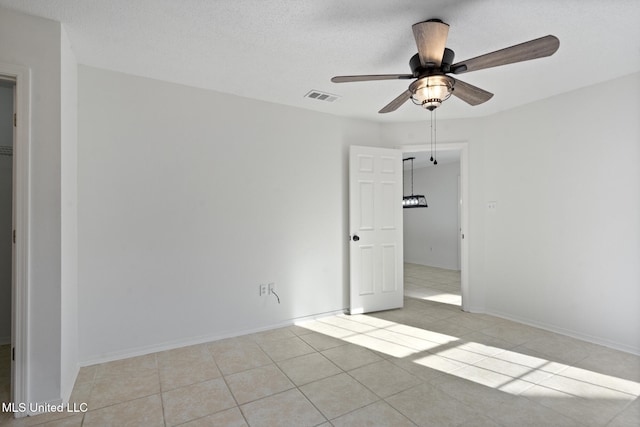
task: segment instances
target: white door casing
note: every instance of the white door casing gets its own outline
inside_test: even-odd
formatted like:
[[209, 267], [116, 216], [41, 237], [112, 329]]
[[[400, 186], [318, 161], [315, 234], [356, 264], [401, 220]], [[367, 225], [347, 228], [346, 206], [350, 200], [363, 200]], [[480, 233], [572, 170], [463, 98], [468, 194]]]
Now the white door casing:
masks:
[[401, 150], [359, 146], [351, 146], [349, 171], [350, 229], [350, 314], [357, 314], [403, 307], [403, 276], [402, 183], [403, 175]]

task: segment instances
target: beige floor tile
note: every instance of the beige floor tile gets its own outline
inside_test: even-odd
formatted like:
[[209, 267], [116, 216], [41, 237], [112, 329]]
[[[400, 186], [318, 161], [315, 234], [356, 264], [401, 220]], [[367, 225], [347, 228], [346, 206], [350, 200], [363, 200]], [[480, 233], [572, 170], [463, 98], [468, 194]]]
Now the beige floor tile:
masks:
[[376, 329], [376, 327], [369, 324], [359, 322], [352, 320], [347, 316], [339, 316], [334, 316], [318, 319], [318, 321], [324, 323], [345, 329], [354, 333], [365, 333]]
[[100, 379], [113, 376], [144, 376], [152, 372], [157, 372], [157, 363], [155, 354], [152, 354], [104, 363], [96, 366], [96, 379]]
[[160, 369], [166, 366], [170, 366], [176, 363], [185, 362], [205, 362], [213, 360], [207, 344], [198, 344], [174, 349], [156, 353], [156, 357], [159, 370]]
[[329, 349], [322, 352], [322, 354], [343, 370], [347, 371], [362, 366], [382, 360], [382, 358], [366, 348], [351, 344], [346, 344], [346, 345]]
[[424, 328], [431, 331], [455, 337], [461, 339], [465, 335], [470, 334], [473, 330], [457, 324], [452, 323], [451, 324], [447, 318], [433, 322], [429, 322], [423, 325]]
[[451, 373], [451, 375], [497, 390], [514, 395], [518, 395], [524, 391], [534, 386], [534, 384], [520, 379], [511, 377], [491, 370], [481, 368], [477, 366], [467, 366]]
[[162, 403], [160, 395], [156, 394], [151, 396], [129, 401], [100, 409], [86, 412], [83, 427], [126, 426], [134, 427], [141, 426], [152, 426], [164, 427], [164, 421], [162, 411]]
[[526, 381], [530, 383], [537, 384], [542, 381], [549, 378], [554, 374], [541, 369], [529, 367], [524, 365], [507, 361], [492, 357], [489, 357], [478, 362], [473, 366], [475, 366], [508, 376], [514, 378]]
[[220, 351], [213, 354], [216, 363], [221, 372], [225, 375], [231, 374], [266, 365], [271, 364], [272, 360], [262, 350], [257, 343], [243, 343], [241, 346]]
[[543, 337], [526, 342], [523, 347], [530, 349], [547, 356], [552, 360], [563, 363], [573, 364], [582, 360], [589, 356], [589, 351], [592, 345], [575, 339], [557, 334], [549, 333]]
[[221, 374], [212, 358], [208, 361], [189, 361], [173, 362], [172, 364], [164, 363], [159, 370], [161, 386], [162, 391], [165, 391], [221, 377]]
[[548, 356], [522, 346], [520, 346], [497, 354], [491, 357], [497, 359], [529, 367], [541, 371], [553, 373], [559, 373], [568, 368], [567, 364], [555, 361]]
[[[453, 361], [471, 365], [476, 363], [488, 357], [488, 356], [471, 351], [465, 350], [456, 346], [449, 345], [449, 348], [442, 347], [444, 348], [432, 352], [441, 357], [449, 359]], [[459, 345], [456, 342], [455, 345]]]
[[89, 411], [134, 399], [159, 393], [160, 389], [159, 378], [156, 370], [143, 369], [144, 374], [133, 374], [130, 376], [106, 376], [95, 380], [88, 403]]
[[208, 416], [191, 421], [180, 425], [180, 427], [210, 427], [214, 426], [227, 427], [249, 427], [238, 407], [234, 407]]
[[482, 333], [519, 345], [533, 340], [542, 338], [549, 334], [549, 333], [540, 329], [510, 321], [503, 320], [503, 321], [490, 325], [480, 330]]
[[387, 397], [415, 386], [421, 383], [421, 380], [415, 376], [408, 373], [402, 369], [388, 361], [383, 361], [371, 364], [349, 371], [349, 374], [376, 394], [381, 397]]
[[586, 426], [603, 426], [620, 413], [626, 408], [629, 402], [628, 400], [613, 400], [605, 398], [599, 399], [595, 398], [587, 399], [580, 398], [570, 394], [540, 385], [537, 385], [525, 391], [521, 395], [529, 400], [540, 404], [576, 421], [581, 425]]
[[447, 317], [447, 322], [454, 324], [464, 327], [472, 331], [478, 331], [482, 329], [496, 325], [501, 323], [501, 319], [491, 316], [487, 316], [479, 314], [461, 312], [453, 316]]
[[326, 421], [325, 417], [316, 409], [298, 389], [293, 389], [252, 402], [241, 406], [241, 409], [249, 423], [253, 427], [268, 427], [272, 426], [285, 427], [289, 426], [292, 427], [315, 426]]
[[597, 371], [575, 367], [570, 367], [558, 374], [559, 377], [565, 377], [596, 386], [603, 387], [632, 395], [636, 397], [640, 395], [640, 382], [638, 382], [615, 376], [606, 374], [602, 374]]
[[298, 323], [297, 325], [301, 327], [305, 328], [311, 331], [335, 338], [340, 339], [354, 334], [354, 332], [343, 328], [339, 327], [317, 320], [311, 320]]
[[255, 347], [255, 341], [251, 339], [246, 336], [237, 337], [219, 340], [208, 343], [206, 346], [214, 358], [218, 355], [226, 352], [232, 350], [239, 350], [244, 348], [248, 346], [251, 347]]
[[511, 427], [509, 426], [504, 426], [498, 423], [487, 416], [481, 415], [476, 416], [478, 417], [466, 421], [456, 426], [457, 427]]
[[418, 351], [404, 345], [400, 345], [389, 341], [364, 334], [359, 334], [345, 338], [345, 341], [363, 348], [369, 349], [382, 358], [391, 358], [389, 357], [402, 358], [407, 357], [418, 352]]
[[514, 401], [517, 397], [508, 393], [476, 383], [476, 382], [450, 375], [444, 375], [433, 380], [430, 384], [442, 393], [451, 397], [462, 403], [467, 407], [471, 408], [480, 413], [490, 414], [492, 410], [501, 405]]
[[297, 335], [289, 328], [279, 328], [277, 329], [269, 330], [248, 335], [246, 337], [260, 344], [265, 343], [271, 341], [275, 341], [294, 337]]
[[[76, 415], [58, 420], [51, 421], [38, 427], [80, 427], [87, 424], [83, 424], [83, 414], [76, 414]], [[120, 424], [123, 426], [126, 424]]]
[[225, 378], [231, 391], [237, 400], [238, 404], [242, 404], [293, 388], [294, 384], [284, 375], [277, 366], [272, 364], [230, 375]]
[[312, 353], [283, 361], [278, 363], [279, 366], [289, 379], [299, 386], [324, 378], [335, 375], [343, 371], [335, 365], [320, 353]]
[[84, 382], [82, 383], [76, 383], [72, 391], [70, 398], [70, 403], [75, 403], [79, 405], [83, 403], [89, 404], [90, 396], [93, 385], [91, 382]]
[[378, 400], [376, 396], [355, 380], [348, 375], [344, 373], [302, 386], [300, 389], [305, 395], [322, 413], [328, 419], [332, 419], [365, 406]]
[[173, 390], [162, 393], [165, 419], [167, 426], [173, 426], [202, 417], [236, 406], [235, 400], [233, 398], [223, 379], [219, 378]]
[[91, 365], [93, 366], [82, 367], [79, 371], [76, 380], [76, 384], [83, 383], [92, 383], [95, 379], [98, 368], [99, 365]]
[[[0, 412], [0, 426], [5, 427], [25, 427], [49, 425], [56, 425], [56, 423], [60, 423], [67, 422], [73, 425], [79, 417], [82, 421], [82, 414], [77, 414], [66, 412], [53, 412], [45, 413], [33, 416], [27, 416], [19, 418], [14, 418], [13, 414]], [[75, 418], [72, 420], [67, 420], [70, 418]]]
[[461, 340], [457, 337], [440, 333], [425, 329], [410, 326], [406, 325], [396, 325], [391, 327], [387, 328], [387, 330], [395, 332], [419, 339], [436, 343], [440, 344], [444, 344], [453, 343]]
[[640, 383], [640, 356], [612, 349], [599, 346], [598, 348], [590, 352], [589, 356], [575, 364], [576, 368], [581, 368], [592, 372], [610, 376], [620, 379]]
[[[408, 358], [400, 359], [394, 359], [388, 360], [392, 363], [413, 375], [425, 382], [429, 382], [438, 377], [446, 374], [441, 370], [436, 369], [417, 363], [420, 359], [420, 355], [415, 359]], [[438, 358], [438, 356], [431, 355], [427, 357]], [[458, 369], [463, 365], [455, 367]], [[439, 358], [444, 360], [448, 359]]]
[[392, 396], [386, 400], [391, 406], [418, 425], [423, 426], [454, 426], [477, 418], [479, 414], [455, 399], [443, 393], [439, 390], [426, 384], [423, 384]]
[[372, 426], [412, 427], [416, 425], [384, 401], [379, 401], [333, 420], [331, 422], [334, 427]]
[[274, 361], [280, 361], [294, 357], [315, 352], [314, 348], [310, 346], [300, 338], [295, 336], [294, 337], [276, 340], [268, 341], [261, 343], [260, 346], [265, 353]]
[[382, 319], [377, 318], [371, 315], [367, 314], [347, 315], [346, 314], [342, 316], [354, 322], [358, 322], [365, 325], [371, 326], [375, 328], [386, 328], [395, 325], [395, 323]]
[[580, 423], [551, 409], [535, 403], [523, 398], [516, 398], [508, 403], [496, 408], [491, 412], [490, 416], [502, 425], [508, 426], [538, 427], [542, 426], [565, 427], [575, 427], [591, 425]]
[[[609, 379], [594, 375], [590, 375], [586, 372], [568, 368], [568, 369], [541, 382], [540, 385], [545, 387], [550, 388], [575, 396], [587, 399], [605, 400], [630, 402], [637, 397], [637, 393], [632, 394], [619, 391], [613, 387], [633, 389], [636, 393], [638, 389], [631, 384], [613, 380], [605, 381]], [[575, 379], [576, 376], [582, 379]]]
[[461, 337], [462, 344], [458, 348], [489, 356], [491, 356], [516, 347], [513, 343], [494, 337], [476, 331]]
[[309, 329], [303, 328], [297, 325], [293, 325], [286, 328], [286, 329], [292, 332], [297, 336], [303, 336], [312, 333]]
[[640, 426], [640, 399], [637, 399], [629, 405], [612, 420], [606, 427], [615, 427]]
[[414, 351], [436, 350], [441, 344], [412, 336], [391, 330], [385, 329], [380, 329], [367, 333], [367, 335], [405, 347]]
[[344, 340], [336, 338], [326, 335], [314, 332], [310, 333], [299, 337], [302, 339], [308, 344], [312, 346], [315, 350], [319, 351], [323, 351], [332, 348], [340, 346], [345, 344]]

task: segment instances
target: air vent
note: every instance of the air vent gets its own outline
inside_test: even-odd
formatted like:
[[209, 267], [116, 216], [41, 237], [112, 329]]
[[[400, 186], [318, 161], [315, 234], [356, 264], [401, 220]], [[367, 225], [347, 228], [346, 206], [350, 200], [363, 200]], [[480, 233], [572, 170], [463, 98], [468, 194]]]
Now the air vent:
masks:
[[333, 102], [339, 99], [340, 97], [336, 95], [323, 92], [315, 90], [311, 90], [303, 97], [305, 97], [321, 101], [332, 102]]

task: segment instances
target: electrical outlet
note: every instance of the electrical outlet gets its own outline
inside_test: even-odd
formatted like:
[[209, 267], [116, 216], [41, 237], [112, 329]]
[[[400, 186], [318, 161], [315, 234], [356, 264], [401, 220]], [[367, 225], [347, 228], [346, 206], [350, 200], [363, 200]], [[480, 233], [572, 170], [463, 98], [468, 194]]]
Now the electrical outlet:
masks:
[[275, 291], [275, 283], [269, 283], [268, 286], [268, 293], [271, 294]]
[[262, 296], [266, 295], [267, 293], [267, 285], [265, 284], [260, 284], [259, 287], [259, 295]]

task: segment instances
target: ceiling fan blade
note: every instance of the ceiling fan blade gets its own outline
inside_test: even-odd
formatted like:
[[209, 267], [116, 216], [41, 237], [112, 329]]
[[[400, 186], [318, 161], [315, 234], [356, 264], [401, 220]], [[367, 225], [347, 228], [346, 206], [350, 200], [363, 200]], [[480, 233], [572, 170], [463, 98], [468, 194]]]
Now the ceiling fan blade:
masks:
[[403, 104], [410, 99], [412, 95], [411, 91], [407, 90], [401, 94], [388, 104], [379, 111], [379, 113], [386, 113], [391, 112], [396, 110]]
[[420, 60], [422, 67], [440, 67], [448, 35], [449, 25], [439, 20], [429, 20], [429, 21], [417, 23], [412, 26], [414, 36], [418, 50]]
[[332, 82], [337, 83], [351, 82], [368, 81], [383, 80], [406, 79], [412, 79], [414, 76], [410, 74], [384, 74], [380, 75], [365, 75], [343, 76], [336, 76], [331, 79]]
[[546, 36], [516, 45], [453, 64], [450, 68], [454, 74], [459, 74], [472, 71], [535, 59], [549, 56], [555, 53], [559, 47], [559, 39], [551, 34]]
[[493, 97], [493, 94], [477, 87], [454, 78], [455, 82], [453, 88], [452, 95], [457, 97], [469, 104], [473, 106], [481, 104], [487, 101]]

